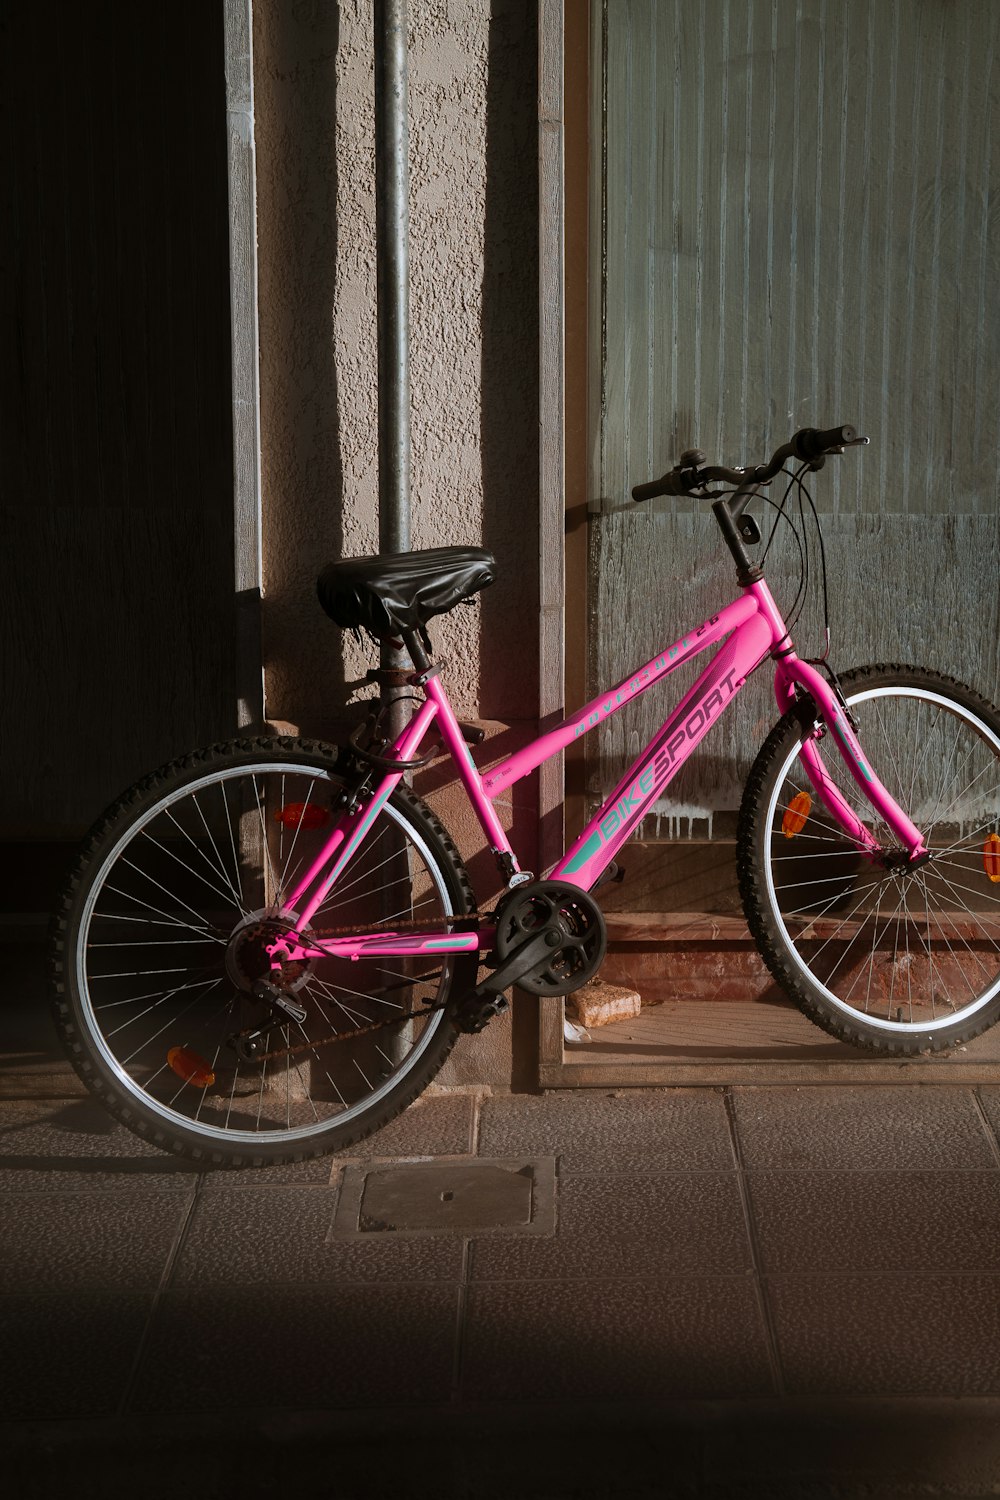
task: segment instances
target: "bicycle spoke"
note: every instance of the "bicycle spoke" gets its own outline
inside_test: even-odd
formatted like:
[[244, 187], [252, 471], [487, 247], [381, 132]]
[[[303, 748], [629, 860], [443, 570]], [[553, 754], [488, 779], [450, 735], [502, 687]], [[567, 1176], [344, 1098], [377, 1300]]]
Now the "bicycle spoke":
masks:
[[168, 897], [176, 901], [184, 908], [197, 918], [199, 913], [188, 903], [164, 886], [152, 876], [123, 855], [122, 863], [132, 869], [144, 879], [148, 880]]
[[[954, 893], [959, 891], [976, 896], [982, 896], [978, 888], [969, 886], [947, 875], [940, 869], [935, 861], [930, 868], [935, 869], [940, 879], [945, 882]], [[967, 903], [962, 903], [966, 911], [973, 915], [973, 909], [968, 907]], [[988, 897], [987, 899], [995, 900], [996, 898]]]
[[314, 978], [312, 982], [307, 983], [305, 987], [308, 993], [312, 994], [314, 985], [319, 988], [326, 997], [342, 1010], [354, 1026], [366, 1024], [370, 1018], [360, 1012], [351, 1009], [330, 986], [323, 981]]
[[[348, 1108], [347, 1104], [334, 1080], [330, 1075], [328, 1070], [323, 1066], [323, 1073], [344, 1109]], [[309, 1043], [312, 1056], [316, 1059], [317, 1063], [321, 1062], [318, 1051], [312, 1043], [305, 1030], [303, 1023], [297, 1022], [298, 1027], [302, 1035], [304, 1041]]]
[[[808, 859], [830, 861], [834, 859], [849, 859], [855, 862], [859, 857], [859, 851], [856, 847], [849, 849], [841, 849], [833, 851], [822, 851], [811, 853], [793, 852], [789, 854], [773, 856], [772, 864], [789, 863], [797, 863], [801, 860]], [[795, 835], [796, 841], [802, 835]]]
[[[177, 1016], [172, 1017], [150, 1036], [146, 1037], [141, 1044], [126, 1057], [122, 1059], [122, 1065], [127, 1066], [137, 1056], [139, 1052], [161, 1036], [170, 1026], [176, 1026], [178, 1021], [191, 1010], [198, 1001], [198, 996]], [[167, 999], [173, 994], [179, 993], [181, 988], [194, 988], [194, 985], [184, 987], [180, 987], [162, 998]], [[213, 988], [222, 983], [222, 979], [217, 979], [209, 988]], [[108, 1032], [109, 1037], [114, 1036], [116, 1031]], [[158, 1007], [157, 1006], [147, 1008], [150, 1011]], [[132, 1024], [130, 1019], [125, 1025]], [[124, 1030], [121, 1026], [117, 1031]], [[142, 1017], [131, 1018], [137, 1020]]]
[[224, 900], [227, 901], [231, 898], [213, 882], [207, 880], [202, 874], [172, 851], [157, 840], [147, 830], [143, 830], [143, 836], [170, 858], [189, 874], [206, 885]]
[[262, 797], [257, 786], [256, 775], [251, 778], [253, 787], [254, 797], [261, 828], [261, 838], [262, 846], [267, 863], [273, 886], [273, 902], [280, 904], [282, 897], [282, 890], [273, 863], [271, 855], [267, 829], [264, 817]]
[[[273, 971], [269, 924], [294, 872], [313, 867], [331, 838], [326, 789], [339, 786], [334, 772], [311, 769], [288, 756], [270, 763], [262, 761], [229, 763], [217, 774], [201, 769], [135, 817], [97, 873], [82, 921], [79, 966], [85, 1027], [115, 1069], [113, 1086], [187, 1144], [206, 1142], [204, 1149], [272, 1150], [270, 1159], [295, 1159], [349, 1122], [355, 1135], [372, 1109], [394, 1106], [391, 1085], [417, 1065], [426, 1070], [450, 1043], [444, 1011], [457, 964], [402, 961], [361, 953], [355, 961], [324, 950]], [[454, 897], [430, 821], [405, 786], [385, 805], [321, 906], [368, 932], [423, 918], [432, 933], [451, 931]], [[280, 1013], [281, 998], [267, 987], [275, 981], [307, 1008], [302, 1020]], [[375, 1017], [392, 1023], [389, 1032], [367, 1031]], [[352, 1032], [340, 1051], [328, 1038]]]
[[[804, 918], [806, 913], [816, 913], [807, 919], [811, 925], [835, 905], [838, 898], [836, 894], [833, 898], [822, 897], [816, 902], [792, 908], [784, 913], [785, 917]], [[866, 892], [874, 888], [879, 882], [872, 882], [865, 888]], [[776, 887], [776, 892], [780, 895], [780, 887]], [[823, 909], [817, 912], [817, 908]]]
[[846, 838], [830, 839], [825, 827], [806, 826], [785, 843], [781, 822], [802, 781], [801, 744], [790, 748], [769, 794], [766, 850], [776, 914], [794, 968], [789, 983], [804, 984], [837, 1035], [851, 1013], [866, 1025], [865, 1035], [891, 1042], [893, 1034], [938, 1028], [942, 1037], [1000, 995], [1000, 894], [983, 879], [984, 836], [1000, 828], [1000, 728], [987, 727], [973, 711], [953, 702], [948, 684], [926, 690], [915, 685], [876, 687], [850, 699], [866, 756], [886, 787], [922, 831], [929, 857], [912, 868], [875, 807], [858, 809], [859, 788], [833, 763], [840, 792], [885, 845], [885, 874]]
[[835, 884], [843, 888], [844, 880], [844, 875], [837, 875], [826, 877], [812, 878], [797, 882], [785, 882], [775, 886], [780, 896], [790, 891], [801, 888], [814, 889], [821, 884]]
[[1000, 818], [999, 812], [988, 819], [969, 834], [965, 835], [956, 843], [946, 846], [942, 849], [934, 851], [935, 861], [944, 855], [956, 852], [971, 841], [981, 837], [986, 831], [994, 828]]
[[165, 919], [165, 923], [154, 923], [149, 919], [135, 918], [97, 911], [93, 914], [95, 919], [103, 919], [145, 921], [151, 926], [168, 925], [182, 928], [204, 938], [210, 938], [224, 946], [225, 940], [203, 927], [195, 927], [191, 923], [171, 917], [160, 908], [143, 899], [109, 885], [106, 889], [145, 908], [156, 912]]
[[[291, 886], [298, 869], [298, 864], [289, 874], [289, 868], [296, 849], [300, 833], [307, 816], [315, 783], [314, 781], [308, 788], [305, 802], [301, 806], [291, 845], [287, 856], [282, 863], [280, 879], [282, 889], [287, 890]], [[280, 805], [283, 810], [286, 806], [285, 779], [283, 774], [281, 781]], [[284, 822], [279, 820], [280, 835], [283, 839]], [[281, 860], [280, 843], [279, 844], [279, 861]]]
[[[974, 987], [966, 976], [964, 966], [958, 963], [957, 956], [948, 938], [947, 932], [937, 913], [934, 920], [942, 939], [950, 954], [956, 961], [956, 967], [961, 971], [969, 986], [971, 995], [975, 996], [976, 992]], [[958, 932], [956, 934], [965, 946], [973, 960], [985, 975], [989, 976], [989, 972], [967, 942], [962, 934]]]
[[[218, 860], [218, 869], [232, 894], [235, 903], [243, 916], [249, 915], [242, 905], [241, 894], [227, 873], [221, 852], [218, 848], [196, 794], [192, 794], [192, 801]], [[238, 863], [235, 867], [238, 876]]]
[[[967, 796], [971, 789], [984, 773], [996, 768], [987, 766], [953, 798], [937, 821], [943, 823], [945, 814], [951, 811], [963, 796]], [[995, 783], [984, 792], [979, 794], [995, 799], [1000, 795], [1000, 783]], [[993, 820], [998, 814], [993, 813]], [[954, 821], [963, 821], [959, 819], [952, 819]]]

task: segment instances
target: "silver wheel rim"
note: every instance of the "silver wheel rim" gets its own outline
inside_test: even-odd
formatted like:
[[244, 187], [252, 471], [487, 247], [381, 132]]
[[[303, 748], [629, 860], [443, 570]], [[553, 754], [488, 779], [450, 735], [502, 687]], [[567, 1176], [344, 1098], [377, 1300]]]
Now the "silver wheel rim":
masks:
[[[214, 1126], [164, 1105], [132, 1078], [106, 1042], [102, 1026], [95, 1013], [87, 967], [92, 923], [109, 875], [120, 857], [156, 818], [179, 802], [215, 785], [240, 778], [274, 775], [309, 777], [316, 781], [332, 779], [333, 770], [295, 763], [264, 761], [212, 771], [159, 798], [138, 820], [131, 821], [102, 860], [87, 897], [81, 919], [75, 957], [75, 978], [89, 1037], [121, 1087], [134, 1100], [161, 1120], [166, 1128], [197, 1136], [200, 1142], [259, 1149], [262, 1145], [304, 1142], [359, 1119], [377, 1107], [423, 1059], [444, 1022], [443, 1010], [427, 1016], [403, 1063], [378, 1087], [342, 1110], [307, 1125], [256, 1130]], [[452, 902], [439, 867], [421, 832], [387, 802], [382, 811], [420, 855], [445, 914], [451, 911]], [[449, 982], [451, 970], [450, 960], [441, 964], [442, 982]]]
[[[939, 1032], [980, 1011], [1000, 993], [1000, 948], [998, 952], [998, 971], [993, 981], [971, 1000], [944, 1014], [919, 1021], [895, 1019], [848, 1004], [816, 975], [800, 954], [795, 936], [790, 932], [779, 903], [771, 847], [783, 789], [790, 771], [800, 754], [801, 746], [797, 741], [780, 766], [766, 810], [765, 837], [767, 841], [765, 876], [770, 909], [795, 966], [812, 987], [818, 990], [827, 1002], [845, 1016], [887, 1033], [897, 1035]], [[975, 713], [953, 699], [929, 689], [900, 685], [887, 685], [847, 693], [847, 701], [853, 706], [879, 699], [906, 698], [937, 706], [938, 710], [965, 722], [979, 741], [991, 747], [1000, 764], [1000, 738], [984, 724]], [[866, 822], [873, 822], [874, 810], [869, 807]], [[832, 750], [828, 760], [839, 762], [839, 756]], [[808, 787], [808, 779], [803, 772], [802, 780]], [[839, 777], [836, 783], [843, 789], [843, 781]], [[994, 813], [992, 826], [997, 826]]]

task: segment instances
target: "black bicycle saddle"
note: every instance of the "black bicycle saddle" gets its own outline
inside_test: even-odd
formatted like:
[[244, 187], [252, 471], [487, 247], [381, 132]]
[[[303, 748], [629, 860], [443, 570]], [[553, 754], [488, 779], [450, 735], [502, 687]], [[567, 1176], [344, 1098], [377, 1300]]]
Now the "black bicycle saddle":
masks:
[[431, 617], [447, 612], [495, 581], [495, 558], [483, 548], [445, 547], [396, 554], [364, 557], [333, 562], [324, 567], [317, 581], [317, 593], [323, 609], [336, 624], [346, 629], [363, 630], [379, 638], [423, 628]]

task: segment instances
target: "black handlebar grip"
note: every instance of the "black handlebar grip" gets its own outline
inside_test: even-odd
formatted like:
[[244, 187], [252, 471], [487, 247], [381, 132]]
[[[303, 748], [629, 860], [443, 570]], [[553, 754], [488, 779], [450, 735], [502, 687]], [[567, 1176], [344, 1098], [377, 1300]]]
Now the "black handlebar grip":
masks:
[[820, 458], [831, 451], [853, 442], [856, 437], [856, 429], [848, 424], [829, 430], [804, 429], [797, 434], [793, 440], [797, 456], [801, 459], [808, 461]]
[[645, 501], [657, 498], [663, 493], [662, 479], [634, 486], [631, 491], [633, 501]]
[[[680, 496], [688, 493], [688, 486], [685, 482], [686, 476], [680, 475], [676, 469], [667, 473], [657, 480], [634, 486], [631, 491], [633, 500], [639, 502], [667, 496]], [[694, 478], [694, 470], [690, 476]]]

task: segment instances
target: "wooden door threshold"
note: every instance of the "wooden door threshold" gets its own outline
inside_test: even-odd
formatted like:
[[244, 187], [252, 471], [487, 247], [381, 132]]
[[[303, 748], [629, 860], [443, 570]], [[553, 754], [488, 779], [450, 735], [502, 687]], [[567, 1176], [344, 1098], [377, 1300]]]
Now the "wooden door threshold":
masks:
[[909, 1083], [966, 1085], [1000, 1083], [1000, 1024], [965, 1046], [918, 1058], [888, 1058], [869, 1054], [840, 1042], [810, 1022], [775, 984], [759, 956], [742, 917], [728, 913], [609, 913], [609, 953], [600, 977], [637, 988], [643, 1000], [641, 1015], [590, 1031], [590, 1041], [566, 1042], [561, 999], [541, 1003], [539, 1081], [542, 1088], [721, 1086], [736, 1084], [808, 1085]]

